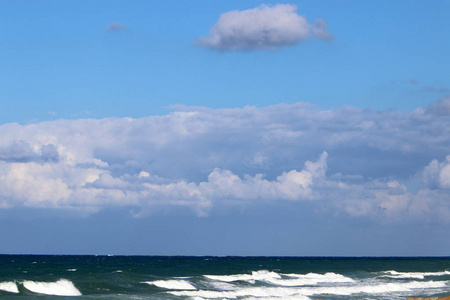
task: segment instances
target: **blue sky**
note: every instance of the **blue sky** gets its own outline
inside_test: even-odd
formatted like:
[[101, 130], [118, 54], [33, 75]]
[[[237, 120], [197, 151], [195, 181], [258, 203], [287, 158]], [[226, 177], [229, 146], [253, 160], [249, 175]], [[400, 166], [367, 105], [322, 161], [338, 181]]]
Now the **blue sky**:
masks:
[[43, 1], [11, 1], [2, 1], [0, 13], [0, 228], [12, 243], [2, 246], [1, 253], [248, 255], [446, 255], [444, 250], [417, 244], [419, 240], [431, 245], [448, 239], [450, 208], [450, 102], [448, 1], [232, 1]]

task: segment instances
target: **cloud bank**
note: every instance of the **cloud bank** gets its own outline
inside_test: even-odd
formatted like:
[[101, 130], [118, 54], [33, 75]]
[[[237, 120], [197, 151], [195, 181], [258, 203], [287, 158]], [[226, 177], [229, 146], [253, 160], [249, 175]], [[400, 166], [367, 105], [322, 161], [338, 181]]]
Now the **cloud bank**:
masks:
[[307, 39], [315, 38], [325, 40], [329, 40], [333, 37], [328, 31], [326, 22], [320, 19], [315, 20], [313, 24], [308, 24], [306, 18], [297, 14], [297, 5], [279, 4], [274, 6], [262, 5], [256, 8], [240, 11], [232, 11], [222, 14], [216, 24], [211, 28], [209, 37], [199, 39], [198, 44], [204, 47], [220, 51], [252, 50], [263, 49], [277, 49], [283, 47], [297, 44]]
[[447, 221], [450, 216], [450, 118], [444, 113], [448, 101], [443, 99], [425, 108], [419, 108], [411, 112], [370, 110], [348, 107], [324, 110], [305, 103], [275, 105], [263, 108], [249, 107], [230, 109], [217, 109], [178, 106], [173, 113], [163, 116], [152, 116], [139, 119], [121, 118], [62, 120], [25, 125], [7, 124], [0, 126], [0, 209], [27, 207], [49, 209], [66, 209], [91, 213], [110, 207], [122, 207], [132, 210], [134, 214], [144, 216], [159, 209], [186, 208], [199, 215], [207, 215], [212, 211], [228, 207], [261, 207], [296, 202], [315, 206], [318, 212], [388, 221], [423, 218], [431, 220]]

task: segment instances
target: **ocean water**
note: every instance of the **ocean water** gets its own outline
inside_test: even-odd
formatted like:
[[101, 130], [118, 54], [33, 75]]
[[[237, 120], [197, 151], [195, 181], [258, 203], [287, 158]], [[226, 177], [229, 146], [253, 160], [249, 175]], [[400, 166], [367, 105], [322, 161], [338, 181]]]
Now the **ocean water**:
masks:
[[49, 256], [27, 255], [0, 255], [0, 299], [66, 299], [71, 296], [80, 299], [190, 299], [194, 300], [211, 299], [256, 299], [260, 300], [275, 299], [403, 299], [415, 296], [429, 296], [450, 294], [450, 257], [440, 258], [338, 258], [326, 257], [322, 258], [300, 257], [168, 257], [146, 256]]

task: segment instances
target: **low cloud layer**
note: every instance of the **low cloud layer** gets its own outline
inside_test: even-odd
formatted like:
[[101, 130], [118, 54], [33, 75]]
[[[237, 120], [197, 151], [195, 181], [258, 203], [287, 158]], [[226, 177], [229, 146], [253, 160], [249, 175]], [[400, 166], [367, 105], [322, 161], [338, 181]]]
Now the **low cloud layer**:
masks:
[[308, 24], [307, 20], [302, 16], [297, 14], [297, 5], [279, 4], [274, 6], [262, 5], [256, 8], [240, 11], [232, 11], [222, 14], [216, 24], [211, 28], [209, 37], [199, 39], [198, 44], [204, 47], [220, 51], [252, 50], [265, 49], [277, 49], [283, 47], [297, 44], [307, 39], [315, 38], [325, 40], [329, 40], [333, 37], [328, 31], [326, 22], [320, 19], [315, 20], [313, 24]]
[[294, 201], [315, 206], [319, 213], [369, 218], [385, 221], [420, 219], [447, 221], [450, 215], [450, 120], [441, 107], [446, 107], [447, 99], [443, 99], [425, 108], [418, 108], [412, 112], [390, 111], [378, 111], [348, 107], [324, 110], [305, 103], [276, 105], [263, 108], [210, 109], [178, 106], [170, 115], [148, 117], [139, 119], [121, 118], [62, 120], [27, 125], [7, 124], [0, 126], [0, 209], [20, 207], [70, 209], [86, 213], [93, 213], [108, 207], [125, 207], [139, 217], [160, 209], [187, 208], [200, 216], [225, 207], [246, 207], [280, 205]]

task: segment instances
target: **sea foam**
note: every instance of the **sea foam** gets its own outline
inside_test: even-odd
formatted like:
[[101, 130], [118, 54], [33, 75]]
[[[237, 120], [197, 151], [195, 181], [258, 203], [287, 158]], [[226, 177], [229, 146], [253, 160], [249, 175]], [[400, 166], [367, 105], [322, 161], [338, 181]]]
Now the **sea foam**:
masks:
[[156, 286], [161, 288], [173, 290], [194, 290], [198, 289], [189, 282], [185, 280], [158, 280], [156, 281], [148, 281], [143, 283], [145, 283]]
[[47, 282], [25, 281], [23, 282], [23, 286], [28, 290], [35, 293], [48, 295], [67, 296], [82, 296], [81, 292], [77, 289], [71, 281], [64, 279], [62, 279], [55, 282]]
[[12, 293], [19, 293], [19, 291], [16, 283], [14, 282], [0, 282], [0, 290]]
[[285, 279], [271, 278], [265, 280], [265, 281], [272, 284], [284, 286], [299, 286], [312, 285], [316, 285], [320, 283], [349, 283], [355, 281], [351, 278], [347, 277], [340, 274], [329, 272], [330, 273], [321, 274], [313, 273], [309, 273], [305, 275], [297, 274], [281, 274], [289, 279]]
[[260, 271], [255, 271], [250, 274], [222, 275], [204, 275], [207, 279], [226, 282], [245, 281], [253, 284], [256, 281], [261, 281], [275, 285], [286, 286], [294, 286], [315, 285], [319, 283], [337, 283], [354, 282], [354, 280], [348, 277], [338, 274], [329, 272], [324, 274], [310, 273], [304, 275], [302, 274], [279, 274], [275, 272], [262, 270]]
[[281, 279], [281, 275], [275, 272], [274, 272], [263, 270], [260, 271], [253, 271], [252, 274], [247, 274], [225, 275], [205, 275], [203, 276], [207, 278], [213, 280], [229, 282], [240, 281], [254, 282], [256, 280], [263, 281], [277, 279]]
[[383, 294], [397, 292], [408, 292], [417, 289], [423, 289], [436, 288], [447, 287], [446, 282], [436, 282], [432, 281], [426, 282], [420, 282], [412, 281], [414, 282], [400, 283], [384, 283], [369, 285], [365, 284], [361, 285], [344, 286], [332, 287], [328, 287], [306, 288], [302, 289], [302, 294], [310, 296], [313, 295], [327, 294], [332, 295], [340, 295], [365, 294]]
[[382, 272], [386, 275], [381, 275], [385, 277], [396, 278], [408, 278], [419, 279], [423, 279], [427, 276], [441, 276], [450, 275], [450, 271], [436, 272], [399, 272], [391, 270], [390, 271], [386, 271]]
[[348, 296], [354, 294], [366, 294], [377, 295], [395, 292], [408, 292], [417, 289], [425, 289], [447, 287], [446, 282], [438, 282], [431, 281], [427, 282], [390, 283], [384, 283], [369, 285], [365, 284], [361, 285], [359, 284], [347, 286], [304, 287], [300, 288], [286, 287], [248, 287], [230, 291], [217, 291], [207, 290], [185, 291], [174, 291], [170, 293], [176, 296], [195, 297], [210, 299], [216, 298], [223, 299], [230, 299], [243, 298], [247, 299], [253, 297], [267, 300], [272, 298], [295, 299], [309, 299], [308, 296], [331, 295]]
[[271, 287], [251, 287], [249, 288], [244, 288], [233, 291], [212, 291], [208, 290], [188, 291], [184, 291], [170, 292], [170, 294], [177, 296], [198, 297], [212, 299], [210, 298], [229, 299], [233, 299], [245, 297], [253, 297], [267, 299], [267, 297], [286, 298], [295, 296], [302, 297], [302, 299], [310, 299], [303, 295], [302, 295], [298, 289], [291, 288]]

